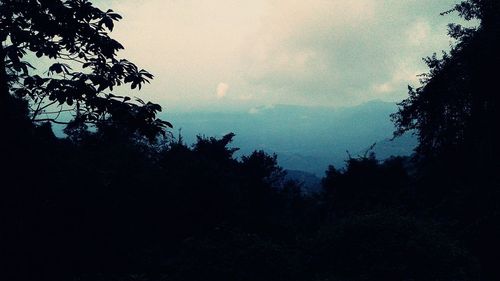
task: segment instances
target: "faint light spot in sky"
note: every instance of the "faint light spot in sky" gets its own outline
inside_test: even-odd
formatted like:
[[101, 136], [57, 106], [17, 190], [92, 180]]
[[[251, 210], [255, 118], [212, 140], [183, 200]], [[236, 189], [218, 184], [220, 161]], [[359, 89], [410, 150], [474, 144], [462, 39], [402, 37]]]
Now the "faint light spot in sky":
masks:
[[220, 99], [225, 97], [226, 96], [229, 89], [229, 85], [223, 82], [222, 82], [218, 84], [216, 92], [216, 97]]

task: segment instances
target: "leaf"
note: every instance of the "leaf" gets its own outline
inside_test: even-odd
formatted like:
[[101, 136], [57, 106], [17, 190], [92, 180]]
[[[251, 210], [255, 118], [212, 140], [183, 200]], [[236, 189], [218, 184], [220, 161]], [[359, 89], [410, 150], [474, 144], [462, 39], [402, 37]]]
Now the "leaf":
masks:
[[170, 128], [173, 128], [173, 126], [170, 122], [159, 119], [158, 118], [158, 122], [159, 122], [164, 125]]
[[15, 94], [16, 96], [21, 98], [29, 94], [28, 90], [24, 89], [25, 88], [21, 88], [16, 90], [15, 89]]
[[148, 103], [152, 110], [157, 111], [161, 111], [162, 109], [160, 105], [151, 103]]
[[132, 82], [134, 79], [132, 75], [128, 75], [130, 76], [125, 77], [124, 82], [127, 83]]
[[101, 83], [101, 85], [100, 83], [97, 91], [100, 92], [101, 92], [107, 88], [107, 87], [108, 86], [103, 83]]
[[56, 72], [57, 74], [62, 73], [63, 69], [62, 70], [62, 65], [60, 63], [57, 63], [53, 64], [53, 65], [49, 67], [49, 72]]
[[102, 23], [111, 31], [113, 31], [114, 25], [113, 20], [111, 19], [112, 18], [106, 17], [102, 19]]

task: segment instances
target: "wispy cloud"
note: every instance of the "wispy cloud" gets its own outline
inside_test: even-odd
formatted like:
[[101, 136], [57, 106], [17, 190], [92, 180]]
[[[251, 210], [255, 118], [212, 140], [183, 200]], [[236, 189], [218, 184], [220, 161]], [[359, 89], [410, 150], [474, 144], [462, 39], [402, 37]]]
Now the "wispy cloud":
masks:
[[[100, 1], [99, 5], [105, 9], [109, 6], [124, 15], [124, 20], [117, 26], [114, 36], [128, 48], [122, 54], [155, 73], [156, 79], [145, 91], [148, 98], [167, 104], [166, 108], [231, 107], [242, 107], [251, 108], [258, 105], [273, 103], [339, 105], [356, 103], [375, 98], [397, 101], [406, 95], [406, 84], [416, 82], [414, 75], [426, 70], [420, 58], [448, 47], [449, 39], [445, 36], [447, 23], [454, 19], [447, 17], [442, 17], [438, 14], [453, 5], [457, 0], [409, 0], [405, 1], [395, 0], [261, 0], [245, 1], [223, 0], [143, 0], [116, 0], [112, 1]], [[213, 93], [214, 84], [217, 85], [215, 100]], [[227, 94], [230, 84], [231, 94]]]

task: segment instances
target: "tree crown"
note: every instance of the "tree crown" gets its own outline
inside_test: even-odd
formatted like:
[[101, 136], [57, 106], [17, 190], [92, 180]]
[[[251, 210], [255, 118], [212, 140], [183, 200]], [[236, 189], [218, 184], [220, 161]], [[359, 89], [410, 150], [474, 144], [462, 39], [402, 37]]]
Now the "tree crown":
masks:
[[[11, 93], [30, 101], [32, 121], [45, 121], [65, 123], [58, 120], [61, 112], [73, 112], [74, 123], [110, 123], [123, 125], [132, 131], [153, 138], [160, 133], [164, 133], [167, 127], [173, 126], [169, 123], [155, 117], [161, 109], [160, 105], [124, 96], [118, 96], [111, 93], [116, 86], [127, 84], [133, 89], [140, 89], [154, 77], [151, 73], [137, 67], [133, 62], [117, 58], [117, 52], [124, 48], [119, 42], [111, 38], [108, 33], [113, 30], [115, 23], [122, 17], [112, 10], [102, 11], [87, 0], [3, 0], [0, 4], [0, 39], [1, 43], [0, 62], [5, 70], [5, 77], [3, 83], [7, 83]], [[29, 56], [48, 59], [52, 63], [44, 70], [36, 70], [28, 61]], [[48, 75], [39, 75], [43, 72]]]

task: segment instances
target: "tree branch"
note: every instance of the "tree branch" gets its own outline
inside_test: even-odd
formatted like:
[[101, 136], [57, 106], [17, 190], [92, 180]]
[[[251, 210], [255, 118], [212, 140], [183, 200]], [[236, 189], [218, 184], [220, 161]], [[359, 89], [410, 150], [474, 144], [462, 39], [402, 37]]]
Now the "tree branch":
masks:
[[57, 124], [67, 125], [71, 123], [67, 122], [64, 122], [55, 120], [55, 119], [50, 118], [46, 118], [44, 119], [37, 119], [32, 121], [35, 122], [51, 122]]

